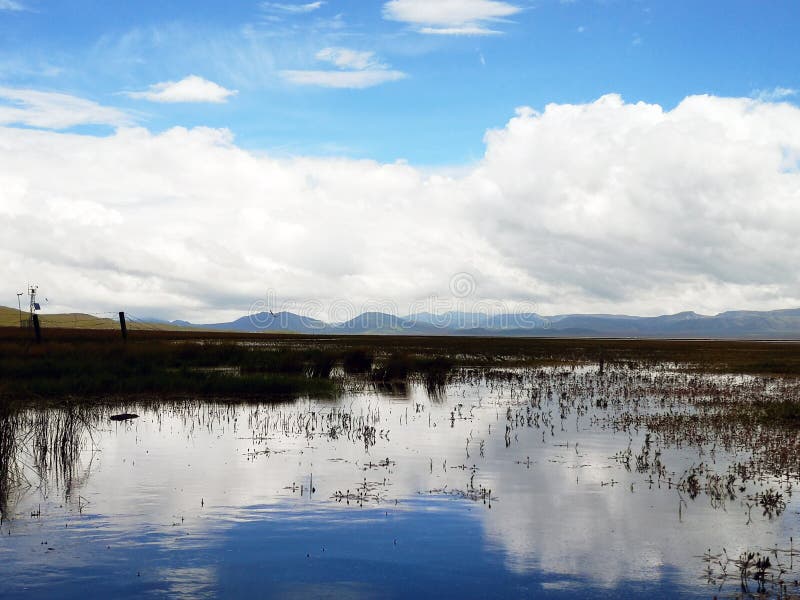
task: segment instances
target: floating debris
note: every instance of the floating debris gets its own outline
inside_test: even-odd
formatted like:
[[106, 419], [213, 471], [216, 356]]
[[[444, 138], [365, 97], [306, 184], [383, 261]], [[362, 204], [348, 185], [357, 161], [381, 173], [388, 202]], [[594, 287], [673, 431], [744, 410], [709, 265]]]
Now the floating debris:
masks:
[[126, 421], [135, 419], [139, 418], [139, 415], [130, 413], [121, 413], [119, 414], [112, 415], [108, 418], [113, 421]]

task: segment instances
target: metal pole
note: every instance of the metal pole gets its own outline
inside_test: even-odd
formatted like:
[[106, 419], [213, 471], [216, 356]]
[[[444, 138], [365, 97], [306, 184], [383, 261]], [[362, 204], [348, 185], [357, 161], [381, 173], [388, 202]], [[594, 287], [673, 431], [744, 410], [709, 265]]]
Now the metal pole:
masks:
[[125, 318], [125, 314], [122, 310], [119, 313], [119, 319], [123, 341], [127, 341], [127, 330]]
[[41, 343], [41, 332], [39, 320], [39, 316], [34, 313], [32, 317], [33, 324], [35, 332], [35, 338], [37, 343]]
[[21, 297], [24, 293], [17, 293], [18, 301], [18, 308], [19, 314], [20, 326], [22, 329], [23, 325], [23, 322], [21, 308]]

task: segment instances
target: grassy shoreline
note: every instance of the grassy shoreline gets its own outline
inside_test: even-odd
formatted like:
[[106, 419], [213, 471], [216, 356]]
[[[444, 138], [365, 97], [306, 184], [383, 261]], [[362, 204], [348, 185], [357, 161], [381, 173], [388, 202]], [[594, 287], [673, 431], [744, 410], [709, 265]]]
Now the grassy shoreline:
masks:
[[334, 394], [337, 386], [330, 374], [337, 368], [380, 381], [399, 381], [415, 374], [441, 381], [453, 367], [516, 367], [567, 364], [616, 364], [632, 368], [669, 363], [697, 371], [793, 377], [800, 375], [800, 343], [754, 341], [450, 337], [251, 334], [219, 332], [133, 331], [125, 343], [117, 332], [105, 330], [44, 329], [42, 344], [35, 344], [31, 331], [17, 328], [0, 328], [0, 399], [28, 399], [73, 396], [87, 397], [153, 394], [241, 398], [263, 398]]

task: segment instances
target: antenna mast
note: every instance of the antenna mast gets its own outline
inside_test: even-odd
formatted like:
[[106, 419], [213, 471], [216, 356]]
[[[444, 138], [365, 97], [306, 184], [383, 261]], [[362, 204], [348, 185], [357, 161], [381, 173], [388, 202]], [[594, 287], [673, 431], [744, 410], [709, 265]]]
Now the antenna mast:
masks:
[[40, 304], [36, 300], [36, 296], [38, 289], [38, 285], [29, 285], [28, 291], [29, 297], [29, 310], [30, 316], [28, 322], [29, 327], [33, 325], [33, 317], [36, 312], [41, 309]]

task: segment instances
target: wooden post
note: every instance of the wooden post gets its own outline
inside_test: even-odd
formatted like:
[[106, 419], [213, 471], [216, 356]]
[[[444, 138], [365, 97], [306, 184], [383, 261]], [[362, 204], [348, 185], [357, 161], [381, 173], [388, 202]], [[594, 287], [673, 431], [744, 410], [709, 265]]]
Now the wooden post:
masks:
[[33, 326], [34, 326], [36, 342], [41, 344], [41, 331], [39, 319], [38, 315], [34, 313], [32, 316]]
[[123, 341], [127, 341], [127, 330], [125, 318], [125, 314], [122, 310], [119, 313], [119, 319], [122, 337]]

